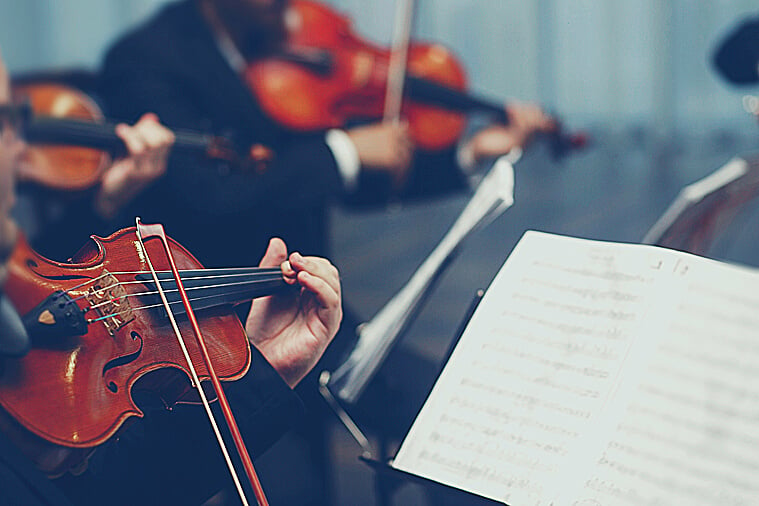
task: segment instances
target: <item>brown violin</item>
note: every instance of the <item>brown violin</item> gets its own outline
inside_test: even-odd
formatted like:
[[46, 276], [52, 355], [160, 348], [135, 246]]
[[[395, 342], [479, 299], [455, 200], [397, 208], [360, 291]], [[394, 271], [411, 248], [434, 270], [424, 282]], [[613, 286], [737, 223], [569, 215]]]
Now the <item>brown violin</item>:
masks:
[[[38, 83], [27, 83], [13, 88], [18, 100], [27, 100], [31, 108], [31, 115], [24, 128], [23, 134], [30, 145], [20, 171], [19, 180], [34, 182], [53, 189], [74, 191], [86, 189], [97, 184], [103, 172], [110, 165], [112, 158], [127, 155], [126, 147], [115, 131], [116, 123], [107, 121], [98, 106], [90, 97], [76, 89], [58, 84], [42, 82]], [[235, 166], [243, 166], [249, 157], [239, 155], [231, 140], [224, 137], [186, 130], [177, 130], [172, 150], [209, 159], [223, 161]]]
[[[168, 406], [198, 397], [190, 388], [189, 378], [196, 374], [201, 382], [215, 375], [221, 380], [235, 380], [246, 374], [251, 362], [250, 344], [232, 305], [239, 302], [289, 289], [280, 268], [204, 269], [189, 252], [173, 240], [167, 239], [173, 262], [164, 253], [164, 243], [154, 236], [138, 237], [133, 227], [104, 238], [95, 237], [68, 263], [55, 262], [38, 255], [21, 239], [8, 263], [8, 277], [4, 290], [22, 317], [31, 341], [31, 350], [21, 358], [5, 360], [0, 382], [0, 404], [20, 425], [46, 441], [84, 453], [112, 437], [127, 420], [144, 415], [131, 397], [137, 388], [157, 392]], [[197, 344], [202, 340], [186, 339], [185, 344], [193, 366], [189, 367], [171, 325], [175, 317], [179, 332], [191, 334], [195, 314], [206, 345]], [[211, 375], [200, 348], [206, 347], [215, 374]], [[181, 295], [186, 292], [192, 312], [185, 309]], [[167, 298], [163, 304], [155, 279]], [[51, 475], [66, 469], [46, 469]], [[172, 264], [177, 266], [177, 278], [171, 273]]]
[[[285, 126], [297, 130], [310, 130], [341, 127], [352, 121], [375, 120], [383, 117], [390, 57], [389, 50], [369, 43], [354, 33], [349, 19], [318, 3], [308, 0], [293, 0], [290, 6], [289, 37], [286, 50], [274, 56], [252, 62], [245, 72], [246, 81], [267, 114]], [[462, 67], [449, 50], [438, 44], [413, 43], [409, 46], [402, 115], [408, 122], [414, 142], [422, 149], [437, 150], [452, 146], [461, 136], [465, 127], [467, 113], [484, 113], [505, 124], [510, 120], [502, 104], [480, 98], [466, 92], [466, 76]], [[584, 146], [586, 140], [583, 134], [568, 135], [557, 128], [553, 134], [552, 145], [556, 155]]]

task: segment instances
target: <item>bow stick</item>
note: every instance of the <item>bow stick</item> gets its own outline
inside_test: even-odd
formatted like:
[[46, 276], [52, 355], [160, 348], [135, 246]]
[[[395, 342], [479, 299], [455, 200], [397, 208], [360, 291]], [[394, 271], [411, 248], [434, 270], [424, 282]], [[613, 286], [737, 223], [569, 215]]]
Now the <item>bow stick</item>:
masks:
[[162, 224], [144, 225], [138, 217], [136, 221], [137, 237], [144, 253], [145, 259], [157, 288], [180, 346], [187, 361], [193, 382], [199, 394], [241, 500], [244, 506], [249, 504], [228, 452], [188, 351], [160, 282], [157, 274], [148, 255], [144, 240], [152, 237], [159, 238], [168, 260], [175, 282], [200, 349], [205, 364], [224, 416], [259, 506], [269, 506], [250, 457], [219, 380], [211, 362], [206, 345], [177, 268], [163, 228]]

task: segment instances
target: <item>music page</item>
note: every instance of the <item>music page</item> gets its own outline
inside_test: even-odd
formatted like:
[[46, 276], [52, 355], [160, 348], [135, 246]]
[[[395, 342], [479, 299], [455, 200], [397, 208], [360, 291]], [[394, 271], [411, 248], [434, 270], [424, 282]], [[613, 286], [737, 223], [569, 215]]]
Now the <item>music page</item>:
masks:
[[[748, 285], [759, 286], [759, 274], [669, 250], [647, 246], [597, 242], [533, 232], [526, 233], [489, 288], [394, 461], [394, 467], [514, 506], [647, 504], [699, 503], [678, 491], [696, 485], [696, 491], [727, 482], [724, 490], [706, 495], [711, 505], [725, 497], [734, 504], [757, 495], [747, 475], [757, 470], [749, 452], [757, 436], [749, 424], [759, 411], [759, 385], [749, 377], [749, 364], [758, 365], [759, 357], [748, 354], [758, 321], [750, 309], [759, 303], [746, 295]], [[722, 320], [729, 317], [738, 327], [729, 333], [731, 346], [725, 341]], [[744, 361], [742, 367], [729, 366], [737, 357]], [[711, 482], [700, 477], [707, 474], [713, 477]]]
[[742, 506], [759, 504], [759, 348], [759, 276], [752, 270], [722, 265], [695, 257], [682, 257], [676, 268], [680, 291], [667, 303], [668, 317], [662, 325], [650, 330], [655, 347], [641, 377], [631, 387], [630, 396], [602, 452], [595, 456], [594, 467], [582, 483], [583, 489], [575, 505], [621, 505], [672, 504]]

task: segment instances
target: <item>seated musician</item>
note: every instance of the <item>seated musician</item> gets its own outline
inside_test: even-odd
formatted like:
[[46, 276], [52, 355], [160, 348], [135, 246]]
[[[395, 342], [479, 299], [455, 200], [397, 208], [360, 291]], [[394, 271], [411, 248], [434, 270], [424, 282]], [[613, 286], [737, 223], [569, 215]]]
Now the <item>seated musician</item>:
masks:
[[[146, 408], [145, 418], [131, 424], [96, 450], [78, 476], [67, 473], [55, 479], [48, 479], [43, 472], [66, 458], [66, 449], [46, 454], [35, 453], [34, 436], [17, 423], [5, 412], [0, 413], [0, 504], [19, 505], [117, 504], [199, 504], [228, 483], [229, 479], [205, 415], [197, 406], [176, 405], [172, 410]], [[342, 314], [338, 272], [326, 259], [289, 254], [283, 240], [272, 239], [260, 264], [265, 267], [280, 266], [286, 279], [301, 284], [299, 295], [290, 294], [262, 299], [253, 304], [245, 325], [252, 347], [252, 363], [249, 372], [240, 380], [228, 383], [226, 391], [252, 454], [258, 455], [276, 440], [301, 413], [302, 408], [292, 389], [314, 365], [336, 333]], [[14, 202], [14, 180], [25, 147], [15, 122], [18, 115], [10, 103], [9, 80], [4, 66], [0, 60], [0, 250], [4, 264], [16, 239], [16, 227], [9, 215]], [[134, 130], [121, 128], [123, 136], [137, 156], [124, 160], [120, 168], [114, 167], [110, 176], [118, 187], [119, 179], [141, 180], [141, 161], [163, 161], [171, 138], [159, 129], [153, 118], [147, 117], [134, 128], [149, 138], [153, 132], [158, 141], [135, 147]], [[0, 363], [15, 359], [2, 356], [15, 350], [13, 340], [24, 337], [13, 332], [15, 320], [2, 314], [0, 321]], [[151, 176], [162, 172], [162, 162], [151, 167]], [[111, 209], [106, 198], [104, 211]]]

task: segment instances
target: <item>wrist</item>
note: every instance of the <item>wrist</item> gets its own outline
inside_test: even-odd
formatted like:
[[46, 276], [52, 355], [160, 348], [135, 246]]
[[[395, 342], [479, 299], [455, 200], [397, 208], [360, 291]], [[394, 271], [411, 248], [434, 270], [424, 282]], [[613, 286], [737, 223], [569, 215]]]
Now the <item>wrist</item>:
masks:
[[282, 355], [282, 350], [276, 344], [270, 343], [255, 343], [251, 341], [251, 345], [256, 347], [260, 353], [290, 388], [294, 388], [301, 380], [307, 374], [308, 368], [289, 357]]
[[358, 151], [354, 142], [349, 133], [338, 129], [330, 129], [325, 136], [325, 141], [334, 158], [345, 189], [349, 191], [354, 190], [358, 183], [358, 179], [361, 166], [361, 162]]

